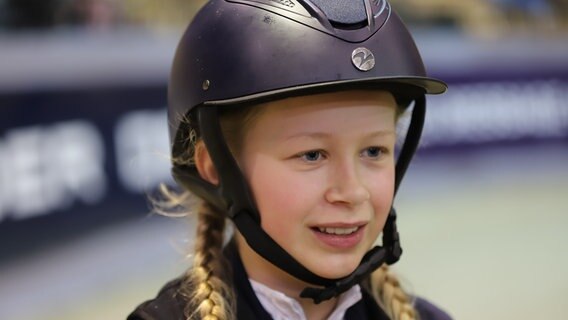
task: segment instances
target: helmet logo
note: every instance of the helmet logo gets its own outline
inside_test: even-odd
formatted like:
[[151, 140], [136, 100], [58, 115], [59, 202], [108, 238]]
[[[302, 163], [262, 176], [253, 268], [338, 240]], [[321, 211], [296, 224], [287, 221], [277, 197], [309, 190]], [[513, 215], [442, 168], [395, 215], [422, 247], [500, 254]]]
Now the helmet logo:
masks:
[[375, 57], [371, 51], [364, 47], [360, 47], [355, 49], [352, 53], [352, 62], [354, 66], [358, 69], [362, 71], [368, 71], [372, 69], [375, 65]]

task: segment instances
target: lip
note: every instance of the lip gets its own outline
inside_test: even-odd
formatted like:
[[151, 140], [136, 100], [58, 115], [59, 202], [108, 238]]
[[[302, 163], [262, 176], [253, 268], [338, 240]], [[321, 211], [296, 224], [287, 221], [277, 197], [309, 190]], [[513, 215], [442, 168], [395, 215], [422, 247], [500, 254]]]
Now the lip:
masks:
[[[315, 226], [310, 228], [317, 240], [326, 246], [334, 249], [345, 250], [350, 249], [358, 245], [362, 241], [366, 225], [366, 223], [330, 223], [328, 224], [323, 224]], [[351, 228], [356, 227], [359, 229], [351, 234], [345, 235], [341, 235], [329, 234], [323, 233], [318, 230], [319, 227], [326, 228]]]

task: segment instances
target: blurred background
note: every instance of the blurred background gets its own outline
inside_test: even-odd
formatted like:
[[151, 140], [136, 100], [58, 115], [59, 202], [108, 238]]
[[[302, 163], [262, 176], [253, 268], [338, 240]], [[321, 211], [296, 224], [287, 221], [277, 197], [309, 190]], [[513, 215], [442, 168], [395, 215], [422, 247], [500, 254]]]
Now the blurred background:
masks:
[[[137, 304], [154, 296], [163, 283], [179, 275], [188, 265], [185, 256], [192, 246], [192, 219], [173, 219], [152, 214], [148, 199], [159, 182], [170, 183], [166, 118], [166, 87], [170, 65], [178, 39], [187, 24], [204, 0], [0, 0], [0, 319], [123, 319]], [[396, 203], [405, 255], [395, 269], [411, 292], [427, 297], [458, 319], [567, 319], [568, 286], [568, 147], [568, 0], [392, 0], [392, 4], [412, 29], [430, 74], [450, 83], [448, 94], [430, 98], [423, 144], [401, 187]]]

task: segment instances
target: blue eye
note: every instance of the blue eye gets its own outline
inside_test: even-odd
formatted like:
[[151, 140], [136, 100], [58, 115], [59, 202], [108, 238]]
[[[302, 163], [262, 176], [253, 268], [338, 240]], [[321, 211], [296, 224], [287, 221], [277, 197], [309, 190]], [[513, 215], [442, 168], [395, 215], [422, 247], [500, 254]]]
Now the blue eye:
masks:
[[368, 147], [370, 148], [366, 148], [363, 152], [363, 155], [372, 158], [377, 158], [381, 156], [384, 152], [380, 147]]
[[309, 151], [302, 154], [300, 156], [301, 159], [306, 161], [311, 162], [318, 161], [322, 157], [322, 153], [319, 151], [315, 150], [313, 151]]

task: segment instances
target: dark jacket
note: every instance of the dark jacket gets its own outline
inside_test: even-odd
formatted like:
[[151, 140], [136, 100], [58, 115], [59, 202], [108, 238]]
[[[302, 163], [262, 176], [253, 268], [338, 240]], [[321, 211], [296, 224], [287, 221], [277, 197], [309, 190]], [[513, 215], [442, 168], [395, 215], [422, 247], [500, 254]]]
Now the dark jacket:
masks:
[[[141, 304], [128, 316], [127, 320], [187, 320], [182, 313], [188, 301], [182, 295], [177, 293], [181, 283], [181, 279], [176, 279], [165, 285], [160, 291], [155, 299], [149, 300]], [[234, 244], [230, 243], [224, 252], [233, 268], [233, 277], [234, 289], [237, 294], [237, 316], [238, 320], [272, 320], [271, 316], [263, 307], [257, 298], [251, 286], [246, 273]], [[363, 319], [388, 320], [388, 317], [377, 304], [370, 293], [362, 286], [363, 299], [348, 309], [345, 315], [345, 320], [359, 320]], [[447, 314], [428, 302], [422, 299], [417, 299], [415, 306], [420, 316], [420, 320], [447, 320], [451, 319]]]

